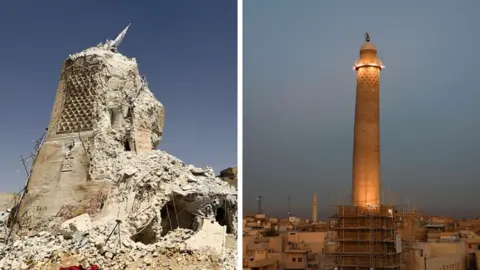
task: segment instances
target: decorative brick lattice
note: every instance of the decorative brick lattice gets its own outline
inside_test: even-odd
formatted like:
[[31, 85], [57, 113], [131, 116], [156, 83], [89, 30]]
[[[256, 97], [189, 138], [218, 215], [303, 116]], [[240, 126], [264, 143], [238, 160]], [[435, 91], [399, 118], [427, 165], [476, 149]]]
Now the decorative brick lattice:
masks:
[[66, 82], [65, 93], [66, 96], [60, 120], [57, 125], [57, 133], [67, 133], [93, 130], [93, 104], [95, 96], [95, 90], [98, 85], [98, 80], [95, 75], [95, 73], [85, 69], [72, 66], [72, 71]]
[[380, 87], [379, 83], [380, 79], [380, 70], [373, 68], [363, 68], [358, 71], [357, 82], [356, 112], [355, 116], [356, 118], [356, 122], [378, 123], [379, 117], [379, 91]]
[[357, 89], [359, 89], [363, 91], [378, 91], [379, 89], [380, 75], [380, 70], [377, 68], [371, 67], [367, 67], [369, 68], [363, 68], [359, 69], [358, 73], [357, 84]]

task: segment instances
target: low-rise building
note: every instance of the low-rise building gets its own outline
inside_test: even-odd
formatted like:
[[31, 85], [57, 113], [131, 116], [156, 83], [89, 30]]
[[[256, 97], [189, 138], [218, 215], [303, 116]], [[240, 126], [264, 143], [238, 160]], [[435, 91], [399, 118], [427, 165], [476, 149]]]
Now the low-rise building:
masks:
[[462, 240], [456, 240], [449, 242], [419, 242], [414, 245], [415, 254], [413, 268], [410, 270], [422, 270], [455, 269], [462, 270], [467, 269], [466, 260], [466, 253], [465, 242]]
[[479, 270], [478, 266], [480, 266], [480, 262], [478, 258], [477, 254], [480, 250], [480, 236], [479, 236], [474, 232], [467, 230], [463, 230], [459, 232], [459, 236], [463, 241], [464, 239], [465, 244], [467, 260], [467, 265], [468, 267], [472, 265], [478, 265], [477, 268]]
[[312, 251], [311, 250], [305, 249], [285, 249], [284, 254], [282, 262], [283, 269], [287, 270], [288, 269], [309, 269], [308, 266], [308, 253]]
[[237, 176], [238, 174], [237, 167], [231, 167], [221, 171], [219, 176], [218, 177], [232, 185], [232, 186], [237, 187]]
[[268, 256], [270, 248], [268, 243], [253, 243], [247, 244], [247, 248], [246, 255], [243, 261], [243, 269], [260, 270], [278, 270], [278, 263], [277, 259]]

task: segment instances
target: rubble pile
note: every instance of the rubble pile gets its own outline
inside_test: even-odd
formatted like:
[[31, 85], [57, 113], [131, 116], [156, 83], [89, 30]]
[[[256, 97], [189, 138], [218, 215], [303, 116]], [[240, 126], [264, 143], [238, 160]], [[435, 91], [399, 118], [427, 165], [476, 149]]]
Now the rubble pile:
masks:
[[[89, 181], [108, 181], [111, 185], [110, 190], [99, 204], [90, 204], [94, 209], [83, 209], [81, 213], [66, 213], [63, 208], [56, 217], [47, 221], [41, 227], [43, 231], [23, 236], [13, 236], [13, 240], [6, 245], [0, 243], [0, 269], [56, 269], [60, 266], [79, 265], [98, 265], [103, 269], [235, 269], [236, 260], [237, 208], [237, 189], [216, 177], [212, 167], [196, 168], [161, 150], [154, 150], [163, 136], [163, 106], [151, 93], [145, 78], [139, 75], [135, 58], [130, 59], [113, 50], [98, 45], [75, 55], [70, 55], [65, 65], [80, 67], [87, 70], [88, 76], [70, 73], [76, 69], [66, 69], [63, 76], [75, 81], [70, 85], [90, 84], [92, 96], [87, 97], [93, 104], [92, 122], [93, 134], [90, 139], [80, 141], [89, 161]], [[62, 130], [68, 131], [72, 121], [66, 121]], [[73, 149], [68, 144], [64, 149]]]
[[[140, 242], [135, 242], [126, 237], [119, 244], [118, 239], [111, 239], [105, 243], [106, 233], [109, 229], [108, 226], [98, 226], [88, 232], [81, 232], [74, 234], [72, 238], [66, 238], [62, 235], [54, 235], [47, 232], [41, 232], [36, 235], [22, 238], [8, 245], [0, 245], [0, 269], [57, 269], [61, 266], [85, 265], [99, 265], [101, 269], [235, 269], [236, 255], [235, 245], [226, 246], [224, 256], [206, 247], [199, 249], [192, 249], [184, 241], [194, 237], [195, 231], [179, 229], [172, 232], [155, 244], [145, 245]], [[231, 238], [233, 243], [235, 238]]]
[[9, 214], [9, 212], [5, 211], [0, 211], [0, 243], [3, 243], [7, 237], [8, 235], [7, 218]]
[[102, 269], [235, 269], [236, 261], [236, 239], [237, 227], [236, 190], [215, 176], [211, 168], [198, 168], [184, 164], [178, 159], [162, 151], [157, 150], [138, 155], [128, 152], [120, 159], [124, 161], [123, 177], [114, 184], [102, 210], [92, 218], [87, 214], [83, 214], [56, 226], [60, 220], [55, 220], [50, 223], [51, 232], [43, 231], [34, 235], [17, 239], [6, 245], [0, 244], [0, 269], [57, 269], [66, 263], [88, 265], [98, 264]]

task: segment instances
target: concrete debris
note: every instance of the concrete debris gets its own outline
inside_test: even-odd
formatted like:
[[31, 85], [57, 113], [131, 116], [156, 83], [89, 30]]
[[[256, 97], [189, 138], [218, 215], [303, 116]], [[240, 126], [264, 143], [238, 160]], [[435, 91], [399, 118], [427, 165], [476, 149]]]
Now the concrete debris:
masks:
[[88, 214], [83, 214], [81, 215], [76, 217], [72, 219], [68, 220], [61, 224], [60, 229], [61, 234], [67, 239], [70, 238], [76, 233], [88, 232], [91, 228], [92, 227], [91, 222], [91, 220]]
[[192, 230], [178, 229], [170, 233], [154, 244], [145, 245], [140, 242], [135, 242], [127, 238], [123, 239], [121, 246], [115, 241], [104, 243], [106, 233], [112, 228], [106, 224], [93, 228], [90, 232], [75, 239], [66, 239], [59, 235], [53, 235], [46, 232], [42, 232], [36, 235], [22, 238], [9, 245], [0, 245], [0, 269], [57, 269], [62, 266], [79, 265], [85, 266], [99, 265], [101, 269], [211, 269], [235, 269], [236, 261], [236, 245], [225, 246], [225, 252], [223, 256], [209, 247], [193, 248], [184, 243], [196, 235]]
[[213, 220], [205, 220], [201, 229], [192, 237], [185, 242], [192, 247], [195, 247], [199, 249], [205, 245], [202, 243], [210, 243], [209, 247], [213, 249], [218, 253], [221, 254], [225, 245], [226, 237], [226, 232], [225, 227], [220, 225], [212, 219]]
[[[68, 57], [62, 78], [66, 78], [70, 87], [81, 87], [92, 92], [93, 98], [87, 97], [92, 103], [93, 113], [84, 114], [94, 119], [85, 121], [74, 115], [75, 111], [69, 115], [53, 117], [59, 136], [49, 129], [49, 134], [38, 156], [49, 155], [49, 147], [65, 157], [63, 164], [43, 162], [35, 165], [23, 209], [44, 207], [42, 214], [22, 223], [22, 229], [28, 228], [28, 234], [19, 233], [6, 245], [0, 243], [0, 269], [56, 269], [60, 266], [79, 265], [87, 266], [95, 264], [104, 269], [235, 269], [236, 260], [237, 210], [237, 189], [216, 177], [213, 168], [196, 168], [161, 150], [155, 150], [163, 135], [163, 106], [149, 90], [146, 80], [139, 75], [136, 61], [99, 45]], [[95, 194], [88, 188], [95, 188], [93, 184], [80, 188], [81, 183], [108, 183], [108, 194], [81, 207], [54, 204], [52, 199], [67, 200], [72, 204], [74, 199], [61, 194]], [[75, 193], [68, 190], [69, 184], [56, 191], [54, 186], [48, 186], [51, 181], [36, 171], [57, 171], [51, 175], [60, 175], [57, 183], [74, 183], [79, 187]], [[86, 129], [92, 123], [92, 135], [77, 132], [77, 123]], [[76, 75], [68, 66], [90, 70], [84, 76]], [[88, 178], [80, 179], [82, 169], [88, 171]], [[88, 88], [88, 83], [94, 85], [94, 89]]]

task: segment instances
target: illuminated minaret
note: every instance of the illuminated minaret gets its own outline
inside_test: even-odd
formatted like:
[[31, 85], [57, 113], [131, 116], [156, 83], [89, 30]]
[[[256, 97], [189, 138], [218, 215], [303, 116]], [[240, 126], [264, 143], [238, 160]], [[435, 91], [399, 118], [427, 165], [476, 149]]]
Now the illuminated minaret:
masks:
[[381, 204], [380, 191], [380, 144], [379, 111], [380, 72], [384, 67], [381, 60], [377, 59], [377, 51], [375, 46], [370, 41], [369, 33], [365, 33], [365, 42], [360, 49], [360, 58], [355, 63], [354, 69], [357, 73], [356, 98], [354, 129], [353, 163], [352, 178], [352, 204], [359, 206], [377, 206]]
[[314, 193], [312, 207], [312, 222], [315, 223], [317, 222], [317, 198], [316, 193]]

